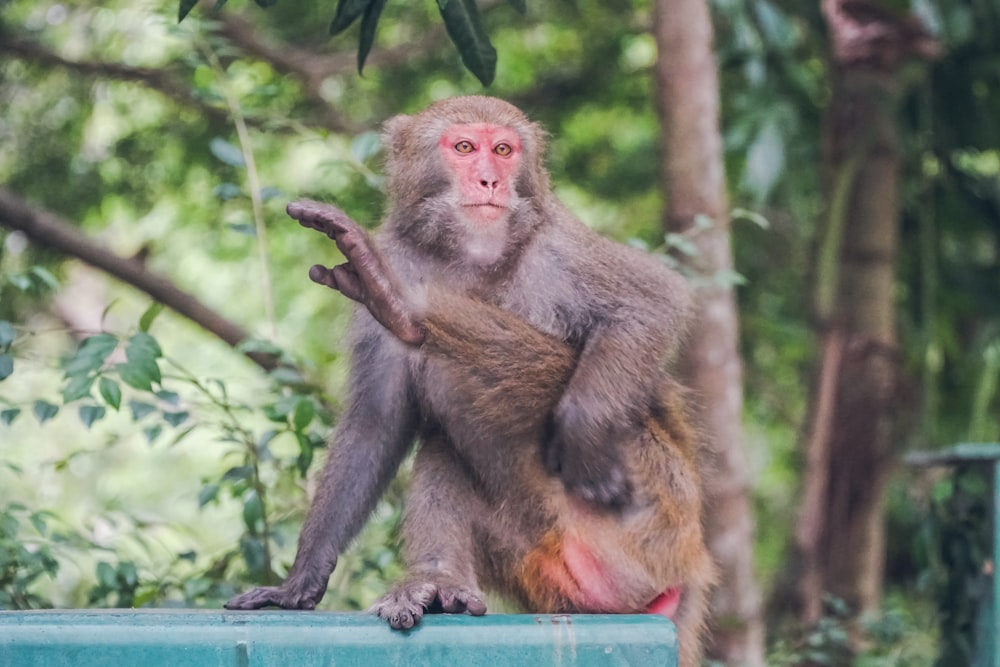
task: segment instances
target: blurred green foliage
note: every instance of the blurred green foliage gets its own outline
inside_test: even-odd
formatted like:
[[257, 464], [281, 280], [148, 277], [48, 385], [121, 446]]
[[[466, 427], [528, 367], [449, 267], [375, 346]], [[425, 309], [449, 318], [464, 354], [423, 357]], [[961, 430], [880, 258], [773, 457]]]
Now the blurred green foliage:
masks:
[[[336, 250], [283, 216], [285, 202], [300, 195], [332, 201], [368, 225], [382, 212], [378, 128], [381, 121], [449, 95], [484, 92], [447, 39], [434, 2], [386, 2], [363, 76], [357, 76], [355, 38], [327, 36], [335, 3], [228, 3], [217, 16], [198, 8], [177, 24], [177, 3], [7, 1], [0, 6], [0, 184], [62, 216], [124, 257], [134, 256], [253, 333], [243, 351], [267, 351], [287, 363], [270, 374], [146, 297], [0, 227], [0, 607], [173, 604], [217, 605], [236, 589], [281, 576], [291, 561], [308, 488], [343, 392], [347, 303], [305, 279], [309, 264], [336, 262]], [[758, 529], [757, 554], [760, 580], [776, 596], [774, 628], [779, 628], [798, 483], [798, 439], [815, 358], [808, 298], [816, 229], [824, 204], [822, 129], [829, 88], [826, 35], [817, 5], [783, 0], [713, 0], [737, 277], [746, 383], [746, 420]], [[997, 347], [1000, 336], [1000, 23], [995, 4], [952, 0], [913, 1], [945, 46], [943, 58], [913, 73], [899, 123], [905, 151], [898, 313], [912, 392], [913, 447], [929, 448], [966, 438], [1000, 438]], [[483, 25], [499, 55], [491, 93], [517, 103], [551, 133], [548, 163], [558, 195], [590, 225], [618, 239], [682, 252], [684, 241], [662, 232], [651, 8], [648, 0], [558, 0], [527, 3], [525, 17], [501, 2], [484, 5]], [[870, 664], [929, 664], [927, 592], [904, 594], [930, 564], [918, 558], [929, 491], [905, 476], [890, 498], [889, 605]], [[339, 608], [366, 607], [400, 569], [394, 555], [405, 470], [352, 550], [340, 560], [324, 605]], [[835, 605], [812, 641], [815, 656], [837, 656], [843, 620]], [[778, 643], [773, 664], [787, 664], [809, 647]], [[888, 663], [894, 649], [914, 645], [905, 662]]]

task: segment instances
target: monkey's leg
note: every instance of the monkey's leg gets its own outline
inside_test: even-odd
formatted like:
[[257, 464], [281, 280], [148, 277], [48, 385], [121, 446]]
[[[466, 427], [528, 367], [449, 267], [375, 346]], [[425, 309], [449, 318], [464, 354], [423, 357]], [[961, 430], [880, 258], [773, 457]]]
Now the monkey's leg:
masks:
[[440, 434], [427, 438], [415, 457], [413, 478], [407, 499], [403, 530], [404, 553], [407, 570], [403, 579], [372, 606], [371, 611], [397, 629], [409, 629], [419, 622], [425, 612], [469, 613], [478, 616], [487, 612], [474, 570], [473, 520], [487, 511], [461, 464]]

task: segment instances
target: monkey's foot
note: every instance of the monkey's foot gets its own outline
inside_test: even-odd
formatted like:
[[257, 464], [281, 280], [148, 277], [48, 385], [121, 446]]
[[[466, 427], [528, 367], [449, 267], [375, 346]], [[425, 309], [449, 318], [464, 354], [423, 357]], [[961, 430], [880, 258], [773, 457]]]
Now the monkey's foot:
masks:
[[224, 608], [232, 610], [252, 610], [270, 606], [275, 606], [287, 609], [313, 610], [322, 598], [325, 590], [317, 594], [299, 591], [283, 586], [259, 587], [258, 588], [237, 596], [225, 603]]
[[307, 200], [290, 203], [286, 209], [289, 216], [299, 221], [301, 225], [322, 232], [332, 239], [347, 259], [347, 263], [332, 268], [316, 265], [310, 269], [309, 276], [313, 281], [339, 291], [349, 298], [363, 304], [377, 321], [404, 343], [418, 345], [422, 343], [426, 334], [423, 328], [413, 321], [400, 297], [400, 290], [394, 283], [390, 270], [384, 265], [367, 232], [337, 207]]
[[465, 586], [439, 583], [427, 580], [412, 580], [399, 584], [375, 603], [369, 611], [388, 622], [392, 628], [400, 630], [413, 628], [420, 621], [425, 613], [468, 613], [474, 616], [481, 616], [487, 611], [480, 592]]

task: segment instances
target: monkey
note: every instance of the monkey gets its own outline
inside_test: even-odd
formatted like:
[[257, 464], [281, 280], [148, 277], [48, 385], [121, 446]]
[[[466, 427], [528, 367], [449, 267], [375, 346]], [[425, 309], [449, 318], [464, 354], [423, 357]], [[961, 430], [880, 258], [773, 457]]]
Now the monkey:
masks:
[[288, 575], [281, 585], [255, 589], [229, 600], [227, 609], [254, 609], [270, 605], [311, 610], [322, 598], [340, 552], [358, 532], [415, 440], [419, 441], [402, 525], [406, 574], [371, 610], [395, 629], [411, 629], [427, 612], [485, 614], [484, 589], [496, 591], [535, 613], [661, 613], [677, 624], [682, 667], [697, 665], [714, 567], [702, 538], [698, 432], [690, 425], [684, 391], [666, 370], [665, 360], [677, 350], [692, 299], [686, 281], [653, 257], [600, 236], [581, 223], [554, 197], [543, 162], [545, 138], [541, 129], [512, 104], [477, 95], [439, 101], [416, 115], [390, 118], [384, 132], [389, 210], [375, 238], [333, 206], [311, 202], [290, 203], [288, 215], [331, 238], [348, 261], [331, 269], [312, 266], [309, 278], [358, 302], [352, 326], [350, 397], [339, 422]]

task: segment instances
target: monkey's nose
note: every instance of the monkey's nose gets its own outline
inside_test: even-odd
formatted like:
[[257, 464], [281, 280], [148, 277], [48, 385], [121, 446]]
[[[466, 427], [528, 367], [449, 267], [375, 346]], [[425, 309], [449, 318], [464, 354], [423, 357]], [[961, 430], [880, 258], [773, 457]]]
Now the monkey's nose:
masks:
[[496, 190], [498, 186], [498, 180], [493, 180], [481, 179], [480, 184], [483, 188], [488, 190], [492, 192]]

